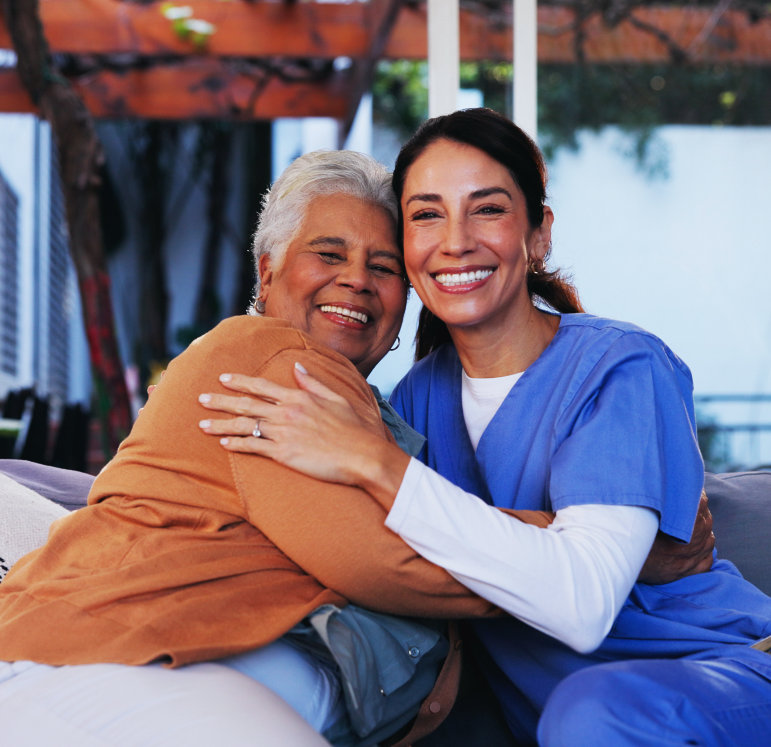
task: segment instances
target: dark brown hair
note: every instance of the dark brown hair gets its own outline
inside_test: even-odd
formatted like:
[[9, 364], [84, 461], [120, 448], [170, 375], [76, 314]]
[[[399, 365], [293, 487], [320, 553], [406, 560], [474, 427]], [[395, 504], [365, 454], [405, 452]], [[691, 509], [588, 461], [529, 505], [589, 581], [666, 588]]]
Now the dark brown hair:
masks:
[[[525, 197], [530, 227], [538, 227], [543, 223], [547, 175], [544, 159], [538, 147], [526, 133], [505, 117], [489, 109], [476, 108], [458, 111], [426, 121], [402, 148], [396, 161], [392, 182], [399, 204], [399, 235], [403, 238], [403, 214], [401, 208], [401, 199], [408, 170], [429, 145], [441, 139], [454, 141], [478, 148], [506, 168]], [[582, 312], [583, 308], [574, 285], [558, 270], [548, 272], [545, 268], [545, 257], [543, 266], [528, 268], [527, 287], [531, 298], [537, 297], [555, 310], [564, 313]], [[446, 325], [424, 306], [421, 311], [416, 338], [416, 361], [451, 339]]]

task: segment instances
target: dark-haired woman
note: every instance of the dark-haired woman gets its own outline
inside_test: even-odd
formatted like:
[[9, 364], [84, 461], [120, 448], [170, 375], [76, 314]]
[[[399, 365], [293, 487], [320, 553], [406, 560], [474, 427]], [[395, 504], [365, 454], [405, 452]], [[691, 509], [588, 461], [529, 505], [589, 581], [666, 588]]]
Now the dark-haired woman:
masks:
[[[703, 466], [696, 439], [691, 376], [685, 364], [658, 338], [633, 325], [583, 314], [573, 287], [547, 268], [553, 213], [545, 204], [545, 168], [539, 150], [517, 126], [488, 110], [469, 110], [428, 121], [402, 149], [394, 174], [408, 275], [425, 306], [417, 339], [420, 360], [398, 386], [391, 400], [400, 414], [429, 440], [418, 461], [335, 415], [326, 402], [329, 394], [310, 378], [298, 375], [311, 396], [302, 401], [277, 396], [259, 406], [264, 439], [249, 448], [320, 476], [363, 487], [389, 510], [386, 524], [428, 559], [442, 566], [471, 589], [510, 613], [510, 618], [472, 623], [490, 681], [516, 738], [551, 745], [766, 744], [771, 723], [771, 656], [752, 645], [771, 633], [771, 600], [742, 578], [732, 564], [716, 559], [710, 571], [657, 587], [635, 581], [658, 530], [683, 541], [690, 537], [703, 483]], [[555, 522], [543, 529], [512, 522], [493, 507], [556, 510]], [[227, 448], [245, 448], [237, 439], [228, 439]], [[310, 417], [316, 406], [325, 412], [324, 418]]]

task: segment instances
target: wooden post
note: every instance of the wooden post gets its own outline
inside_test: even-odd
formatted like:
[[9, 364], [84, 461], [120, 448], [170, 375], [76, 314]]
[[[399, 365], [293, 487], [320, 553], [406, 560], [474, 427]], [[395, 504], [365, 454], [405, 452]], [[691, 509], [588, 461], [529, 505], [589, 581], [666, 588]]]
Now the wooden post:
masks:
[[513, 4], [512, 14], [513, 22], [513, 121], [535, 140], [537, 136], [537, 5], [536, 0], [512, 0]]
[[457, 108], [457, 97], [459, 86], [459, 0], [428, 0], [428, 73], [429, 117], [450, 113]]

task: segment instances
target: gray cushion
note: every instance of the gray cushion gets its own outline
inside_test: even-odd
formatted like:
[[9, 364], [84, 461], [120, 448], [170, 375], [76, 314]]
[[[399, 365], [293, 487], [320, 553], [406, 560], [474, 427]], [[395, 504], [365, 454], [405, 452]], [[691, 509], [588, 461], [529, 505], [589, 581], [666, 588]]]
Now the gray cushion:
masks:
[[16, 459], [0, 459], [0, 473], [5, 475], [48, 499], [57, 503], [69, 510], [81, 507], [85, 504], [94, 476], [82, 472], [49, 466], [29, 461]]
[[755, 471], [718, 474], [706, 474], [705, 479], [705, 488], [713, 518], [718, 556], [732, 560], [746, 578], [766, 593], [771, 595], [771, 471]]

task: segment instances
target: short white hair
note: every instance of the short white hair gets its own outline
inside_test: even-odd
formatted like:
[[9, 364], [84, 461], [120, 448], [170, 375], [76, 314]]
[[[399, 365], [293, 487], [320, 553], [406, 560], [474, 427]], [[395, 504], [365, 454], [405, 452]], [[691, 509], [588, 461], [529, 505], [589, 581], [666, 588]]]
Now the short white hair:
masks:
[[260, 289], [259, 258], [264, 254], [270, 255], [274, 270], [280, 266], [289, 245], [300, 230], [308, 207], [312, 200], [321, 195], [344, 194], [359, 198], [385, 210], [397, 225], [397, 201], [391, 185], [391, 174], [383, 165], [368, 155], [353, 151], [328, 151], [318, 150], [300, 156], [287, 167], [262, 198], [261, 212], [252, 243], [256, 280], [253, 305], [249, 308], [250, 313], [263, 314], [264, 309], [258, 301]]

